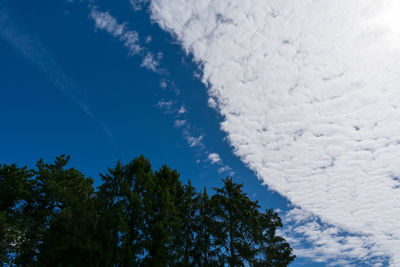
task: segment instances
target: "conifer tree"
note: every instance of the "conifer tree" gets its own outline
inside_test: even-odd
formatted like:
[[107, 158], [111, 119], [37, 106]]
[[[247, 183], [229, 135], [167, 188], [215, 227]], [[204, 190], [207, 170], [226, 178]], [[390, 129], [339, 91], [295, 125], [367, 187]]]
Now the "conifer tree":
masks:
[[223, 180], [223, 188], [215, 188], [216, 193], [211, 199], [213, 210], [213, 215], [215, 228], [213, 232], [219, 255], [219, 265], [227, 264], [230, 266], [286, 266], [292, 262], [295, 258], [289, 245], [283, 238], [275, 235], [277, 227], [282, 227], [282, 223], [277, 213], [272, 210], [268, 210], [264, 213], [259, 211], [260, 207], [257, 201], [252, 201], [248, 197], [242, 190], [243, 184], [234, 183], [232, 178], [228, 177]]
[[150, 162], [141, 156], [126, 164], [118, 162], [104, 174], [101, 174], [102, 183], [96, 192], [93, 187], [93, 181], [74, 168], [66, 168], [69, 157], [59, 156], [53, 164], [48, 164], [41, 160], [36, 164], [36, 169], [30, 170], [12, 165], [0, 165], [0, 262], [25, 266], [200, 266], [287, 266], [295, 259], [291, 247], [282, 237], [276, 235], [277, 228], [282, 227], [282, 222], [277, 213], [271, 209], [261, 212], [257, 201], [251, 201], [243, 190], [243, 185], [235, 183], [231, 177], [223, 179], [223, 186], [215, 189], [215, 194], [210, 197], [205, 188], [199, 194], [190, 182], [185, 185], [181, 184], [179, 172], [164, 165], [157, 171], [153, 171]]
[[243, 185], [234, 183], [232, 179], [228, 177], [223, 180], [223, 188], [215, 188], [216, 194], [211, 197], [216, 229], [215, 233], [216, 245], [219, 246], [220, 264], [229, 264], [229, 266], [244, 266], [245, 262], [251, 263], [255, 258], [257, 251], [253, 239], [253, 227], [254, 221], [258, 214], [258, 203], [250, 200], [242, 190]]
[[183, 193], [179, 198], [177, 204], [179, 211], [179, 218], [180, 222], [178, 230], [176, 234], [175, 245], [177, 252], [178, 259], [177, 266], [193, 266], [194, 243], [195, 229], [195, 217], [197, 214], [198, 206], [196, 202], [197, 200], [197, 194], [196, 190], [189, 180], [188, 184], [183, 187]]
[[215, 220], [213, 217], [213, 209], [210, 198], [205, 187], [202, 192], [198, 194], [195, 200], [197, 210], [196, 215], [194, 219], [194, 229], [195, 235], [193, 255], [193, 265], [201, 267], [206, 266], [218, 266], [218, 262], [217, 260], [218, 256], [217, 252], [215, 245], [215, 240], [214, 236], [216, 232], [216, 225]]

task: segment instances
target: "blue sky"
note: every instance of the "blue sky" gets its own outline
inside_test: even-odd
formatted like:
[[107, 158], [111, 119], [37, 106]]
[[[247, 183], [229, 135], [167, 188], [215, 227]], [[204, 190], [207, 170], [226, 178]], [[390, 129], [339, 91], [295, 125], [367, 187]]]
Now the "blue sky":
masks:
[[[325, 266], [329, 263], [344, 265], [351, 263], [360, 266], [369, 266], [377, 262], [387, 265], [386, 259], [390, 254], [374, 254], [373, 244], [376, 240], [356, 243], [363, 238], [363, 233], [348, 233], [352, 228], [346, 228], [346, 223], [320, 219], [317, 212], [300, 212], [284, 197], [262, 185], [255, 172], [268, 183], [266, 176], [256, 165], [257, 161], [248, 160], [240, 145], [236, 145], [229, 123], [229, 116], [224, 117], [221, 99], [213, 109], [207, 93], [208, 88], [201, 80], [204, 69], [194, 62], [193, 54], [185, 52], [185, 36], [178, 40], [167, 31], [161, 15], [157, 19], [147, 3], [139, 1], [58, 1], [0, 1], [0, 88], [2, 99], [0, 107], [0, 162], [32, 166], [40, 158], [51, 161], [60, 154], [71, 154], [71, 164], [99, 183], [99, 172], [103, 172], [120, 158], [124, 163], [141, 154], [149, 158], [156, 169], [164, 163], [180, 171], [183, 182], [190, 178], [196, 188], [219, 186], [222, 177], [232, 174], [237, 182], [244, 183], [246, 192], [255, 199], [259, 200], [262, 208], [279, 208], [283, 216], [288, 213], [288, 225], [301, 229], [317, 225], [318, 231], [294, 231], [291, 237], [298, 238], [296, 248], [300, 248], [300, 256], [292, 266]], [[322, 247], [329, 243], [327, 232], [333, 232], [335, 244], [332, 253], [322, 250], [311, 241], [321, 240]], [[271, 182], [272, 186], [283, 193], [286, 189]], [[341, 252], [350, 250], [354, 252], [342, 257]], [[357, 255], [357, 246], [365, 249]], [[227, 122], [223, 131], [220, 126], [222, 122]], [[154, 2], [163, 6], [163, 0]], [[140, 5], [142, 9], [134, 10]]]

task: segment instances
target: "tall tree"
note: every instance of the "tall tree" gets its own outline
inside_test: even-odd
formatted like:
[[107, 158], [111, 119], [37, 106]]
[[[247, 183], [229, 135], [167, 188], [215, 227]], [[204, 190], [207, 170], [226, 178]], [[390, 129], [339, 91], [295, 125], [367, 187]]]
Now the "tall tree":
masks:
[[145, 244], [145, 214], [146, 204], [144, 201], [148, 193], [152, 191], [154, 175], [149, 161], [142, 156], [140, 156], [125, 166], [119, 161], [114, 168], [109, 168], [107, 174], [101, 175], [103, 182], [97, 194], [97, 199], [100, 219], [99, 226], [100, 234], [104, 237], [102, 242], [103, 251], [108, 251], [108, 254], [104, 260], [105, 262], [116, 263], [126, 266], [137, 265], [140, 263], [140, 255], [145, 254], [144, 248]]
[[6, 236], [12, 236], [7, 241], [9, 255], [13, 256], [13, 263], [21, 265], [31, 265], [37, 262], [41, 264], [65, 264], [87, 260], [90, 253], [91, 238], [88, 234], [91, 227], [86, 219], [88, 214], [87, 204], [93, 196], [94, 190], [92, 186], [93, 182], [91, 178], [85, 178], [83, 174], [74, 169], [64, 169], [70, 157], [62, 156], [56, 158], [55, 164], [47, 164], [40, 160], [37, 165], [37, 170], [28, 170], [24, 168], [18, 168], [14, 165], [9, 166], [3, 165], [0, 172], [1, 203], [2, 207], [1, 213], [6, 213]]
[[77, 266], [219, 266], [288, 266], [295, 258], [289, 245], [282, 237], [276, 235], [276, 230], [283, 225], [278, 214], [271, 209], [261, 212], [258, 203], [249, 199], [243, 191], [243, 185], [235, 183], [230, 177], [223, 179], [223, 186], [215, 189], [215, 194], [210, 198], [205, 188], [198, 194], [191, 183], [181, 185], [179, 172], [163, 165], [157, 172], [152, 170], [150, 162], [141, 155], [126, 165], [119, 162], [105, 174], [101, 174], [102, 182], [96, 193], [93, 187], [93, 180], [86, 177], [76, 169], [66, 167], [70, 157], [60, 155], [53, 164], [47, 164], [40, 160], [33, 171], [24, 167], [20, 168], [15, 165], [0, 165], [0, 262], [25, 266]]
[[214, 236], [218, 235], [215, 220], [213, 216], [213, 209], [211, 201], [206, 189], [205, 187], [202, 192], [198, 194], [195, 200], [196, 210], [196, 214], [194, 220], [194, 230], [195, 236], [193, 254], [193, 266], [205, 267], [206, 266], [218, 266], [218, 252], [215, 246], [215, 240]]
[[184, 193], [183, 187], [180, 181], [178, 172], [164, 165], [159, 170], [155, 172], [154, 179], [154, 186], [144, 199], [146, 206], [146, 229], [147, 237], [146, 248], [148, 252], [145, 262], [150, 266], [165, 266], [179, 262], [179, 245], [178, 234], [180, 230], [180, 220], [178, 207]]
[[91, 265], [95, 262], [99, 252], [92, 233], [94, 216], [94, 210], [92, 204], [94, 194], [93, 181], [91, 178], [87, 178], [80, 172], [73, 168], [66, 169], [66, 166], [70, 158], [69, 156], [57, 157], [54, 164], [48, 164], [40, 160], [37, 165], [37, 171], [35, 171], [35, 179], [38, 185], [36, 189], [37, 193], [35, 201], [38, 208], [32, 216], [32, 223], [38, 227], [31, 232], [39, 239], [38, 253], [37, 257], [39, 264], [52, 265], [74, 265], [78, 264]]
[[293, 251], [289, 244], [285, 239], [281, 237], [276, 235], [276, 231], [279, 227], [283, 227], [282, 222], [278, 214], [271, 209], [267, 209], [265, 213], [260, 213], [257, 222], [255, 234], [254, 238], [258, 246], [258, 250], [259, 254], [252, 264], [255, 266], [284, 267], [290, 264], [295, 258]]
[[14, 164], [10, 165], [0, 165], [0, 262], [10, 262], [9, 255], [15, 254], [19, 256], [23, 253], [25, 258], [32, 258], [34, 252], [27, 245], [22, 253], [22, 250], [26, 226], [26, 217], [25, 213], [31, 209], [30, 201], [33, 197], [34, 180], [33, 182], [31, 179], [34, 173], [25, 167], [18, 167]]
[[215, 188], [216, 194], [211, 198], [214, 211], [214, 216], [216, 229], [215, 234], [216, 243], [219, 247], [220, 259], [220, 264], [228, 264], [231, 266], [244, 266], [246, 262], [251, 263], [254, 259], [257, 251], [253, 239], [253, 227], [254, 221], [258, 214], [258, 206], [257, 202], [251, 201], [242, 190], [243, 185], [234, 183], [232, 179], [228, 177], [223, 180], [223, 188]]
[[176, 266], [193, 266], [193, 256], [195, 248], [194, 245], [196, 225], [195, 224], [195, 218], [197, 214], [198, 210], [197, 199], [197, 194], [196, 190], [189, 181], [187, 185], [184, 186], [183, 190], [183, 194], [178, 195], [176, 204], [178, 208], [179, 216], [178, 214], [180, 223], [176, 232], [175, 244], [175, 248], [177, 252], [178, 261]]
[[230, 266], [245, 266], [246, 264], [252, 266], [286, 266], [293, 261], [295, 257], [288, 243], [281, 237], [275, 235], [277, 227], [283, 227], [278, 214], [268, 209], [265, 214], [260, 212], [258, 202], [250, 200], [242, 190], [244, 184], [238, 184], [233, 182], [232, 178], [226, 177], [223, 181], [223, 187], [215, 189], [216, 193], [212, 198], [212, 205], [214, 213], [215, 226], [214, 235], [216, 245], [219, 246], [220, 260], [220, 264], [227, 264]]

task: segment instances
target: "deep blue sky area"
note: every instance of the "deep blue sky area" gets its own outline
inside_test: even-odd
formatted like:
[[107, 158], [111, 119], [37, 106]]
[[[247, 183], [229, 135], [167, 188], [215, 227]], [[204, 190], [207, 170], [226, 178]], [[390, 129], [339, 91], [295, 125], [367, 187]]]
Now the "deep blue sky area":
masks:
[[[154, 54], [161, 52], [163, 56], [160, 62], [161, 73], [152, 72], [140, 66], [142, 61], [141, 56], [131, 56], [122, 42], [105, 31], [96, 28], [86, 3], [48, 0], [32, 1], [0, 1], [0, 9], [7, 13], [7, 18], [0, 21], [0, 26], [9, 28], [12, 34], [0, 37], [0, 163], [15, 163], [31, 167], [41, 158], [51, 162], [60, 154], [71, 155], [70, 166], [78, 169], [95, 180], [99, 184], [99, 172], [104, 172], [119, 159], [126, 162], [141, 154], [150, 159], [155, 169], [165, 164], [180, 171], [184, 183], [189, 177], [197, 188], [219, 186], [222, 177], [227, 176], [228, 172], [217, 172], [221, 165], [213, 164], [206, 158], [209, 153], [219, 153], [224, 164], [231, 168], [237, 181], [245, 184], [245, 191], [260, 203], [263, 208], [287, 209], [288, 201], [261, 184], [257, 178], [234, 154], [219, 126], [222, 119], [218, 112], [207, 105], [207, 89], [195, 75], [198, 68], [168, 33], [162, 31], [157, 24], [152, 24], [147, 9], [135, 12], [129, 6], [129, 1], [96, 1], [100, 10], [109, 12], [121, 23], [125, 22], [127, 28], [138, 32], [141, 44]], [[203, 136], [202, 146], [190, 147], [182, 127], [173, 126], [176, 119], [184, 119], [191, 125], [187, 130], [195, 137]], [[292, 266], [326, 266], [298, 258]], [[160, 106], [159, 101], [172, 101], [169, 110]], [[187, 113], [178, 116], [176, 111], [183, 105]], [[168, 84], [167, 89], [160, 86], [161, 80]], [[146, 36], [152, 36], [151, 42], [145, 43]], [[104, 129], [109, 129], [110, 135]]]

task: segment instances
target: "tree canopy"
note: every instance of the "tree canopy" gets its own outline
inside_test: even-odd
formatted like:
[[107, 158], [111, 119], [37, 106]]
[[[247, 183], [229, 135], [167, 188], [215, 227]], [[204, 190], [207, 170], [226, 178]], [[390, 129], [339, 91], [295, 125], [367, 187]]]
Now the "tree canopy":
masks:
[[126, 164], [118, 162], [104, 174], [101, 174], [102, 182], [96, 191], [93, 186], [93, 180], [75, 169], [66, 167], [70, 157], [62, 155], [51, 164], [39, 161], [34, 169], [4, 164], [0, 166], [0, 262], [24, 266], [207, 266], [287, 266], [295, 259], [290, 246], [285, 239], [277, 235], [276, 230], [283, 225], [278, 214], [271, 209], [261, 211], [257, 201], [252, 201], [243, 190], [243, 185], [235, 183], [231, 177], [224, 178], [222, 187], [214, 189], [214, 194], [210, 196], [205, 189], [197, 191], [190, 182], [182, 185], [179, 173], [167, 166], [163, 166], [154, 172], [149, 161], [141, 156]]

